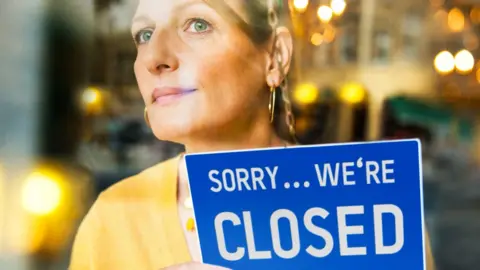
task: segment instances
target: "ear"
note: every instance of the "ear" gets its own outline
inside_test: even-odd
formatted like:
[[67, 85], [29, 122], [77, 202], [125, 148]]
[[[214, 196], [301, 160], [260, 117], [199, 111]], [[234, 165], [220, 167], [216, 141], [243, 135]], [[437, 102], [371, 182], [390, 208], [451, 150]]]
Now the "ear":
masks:
[[285, 27], [280, 27], [276, 29], [276, 44], [271, 44], [273, 45], [271, 49], [267, 63], [267, 81], [270, 87], [275, 86], [273, 87], [279, 86], [289, 72], [292, 59], [293, 49], [293, 41], [292, 36], [289, 30]]

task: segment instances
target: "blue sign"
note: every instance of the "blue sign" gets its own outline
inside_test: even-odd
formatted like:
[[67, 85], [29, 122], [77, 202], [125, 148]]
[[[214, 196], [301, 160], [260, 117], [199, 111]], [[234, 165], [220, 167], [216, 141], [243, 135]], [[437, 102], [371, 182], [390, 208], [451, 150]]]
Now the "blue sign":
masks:
[[215, 153], [192, 154], [185, 156], [198, 234], [203, 262], [235, 269], [296, 269], [329, 269], [340, 270], [373, 269], [426, 270], [423, 216], [423, 201], [420, 142], [416, 140], [294, 147]]

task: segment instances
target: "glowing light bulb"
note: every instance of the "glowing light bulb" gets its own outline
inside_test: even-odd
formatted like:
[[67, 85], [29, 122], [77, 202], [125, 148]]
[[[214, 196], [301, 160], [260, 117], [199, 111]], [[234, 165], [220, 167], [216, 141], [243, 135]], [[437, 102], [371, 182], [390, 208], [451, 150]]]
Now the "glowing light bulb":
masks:
[[332, 18], [333, 16], [333, 12], [331, 8], [327, 6], [323, 5], [324, 6], [320, 6], [317, 11], [317, 15], [320, 20], [325, 23], [329, 22]]
[[311, 37], [311, 43], [316, 46], [318, 46], [322, 44], [324, 40], [323, 37], [323, 35], [319, 33], [314, 33]]
[[299, 12], [303, 12], [307, 9], [309, 2], [308, 0], [294, 0], [293, 4], [296, 11], [297, 10]]
[[446, 74], [450, 73], [454, 70], [455, 66], [455, 60], [453, 56], [450, 52], [446, 51], [441, 51], [443, 52], [438, 53], [434, 60], [434, 66], [438, 73], [442, 74]]
[[346, 4], [344, 0], [332, 0], [330, 5], [332, 10], [335, 15], [341, 15], [344, 11], [346, 7]]
[[460, 50], [455, 56], [455, 66], [458, 72], [461, 73], [468, 73], [473, 70], [474, 64], [474, 60], [475, 62], [473, 55], [467, 50]]
[[90, 87], [91, 88], [88, 88], [84, 91], [82, 96], [82, 100], [86, 105], [93, 104], [97, 103], [99, 101], [100, 97], [100, 92], [98, 89]]
[[457, 8], [454, 8], [450, 10], [448, 14], [448, 25], [450, 29], [454, 32], [459, 32], [463, 30], [465, 26], [465, 19], [464, 15], [461, 10]]
[[318, 98], [319, 95], [318, 90], [316, 86], [312, 84], [301, 84], [295, 89], [294, 93], [294, 97], [295, 101], [301, 104], [311, 104], [315, 102]]
[[360, 103], [365, 100], [366, 96], [366, 92], [362, 85], [358, 83], [347, 83], [341, 88], [340, 95], [341, 100], [345, 101], [347, 103], [352, 104], [356, 104]]
[[476, 75], [476, 79], [479, 84], [480, 82], [480, 67], [478, 70], [477, 68]]
[[48, 214], [52, 212], [60, 205], [61, 199], [61, 189], [59, 185], [56, 180], [44, 174], [37, 172], [35, 172], [28, 178], [23, 189], [22, 198], [22, 202], [24, 209], [34, 214], [39, 215], [44, 215]]

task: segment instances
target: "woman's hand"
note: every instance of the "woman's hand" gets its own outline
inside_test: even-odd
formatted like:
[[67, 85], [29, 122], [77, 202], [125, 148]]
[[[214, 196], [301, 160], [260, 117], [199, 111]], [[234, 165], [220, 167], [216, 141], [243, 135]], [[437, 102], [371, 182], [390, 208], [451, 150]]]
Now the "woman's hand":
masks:
[[205, 264], [200, 263], [196, 262], [188, 262], [190, 263], [186, 263], [172, 266], [160, 269], [161, 270], [229, 270], [228, 268], [220, 267], [221, 266], [216, 266]]

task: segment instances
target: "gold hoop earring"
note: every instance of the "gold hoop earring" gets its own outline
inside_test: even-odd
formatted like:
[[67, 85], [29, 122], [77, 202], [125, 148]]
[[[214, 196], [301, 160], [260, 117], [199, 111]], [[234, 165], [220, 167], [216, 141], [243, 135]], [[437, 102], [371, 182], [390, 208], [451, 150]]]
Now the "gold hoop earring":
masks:
[[270, 91], [269, 106], [270, 122], [273, 123], [275, 111], [276, 93], [276, 88], [272, 86], [271, 88], [270, 86]]
[[144, 112], [144, 119], [148, 127], [151, 128], [149, 120], [148, 115], [147, 107], [145, 107]]

